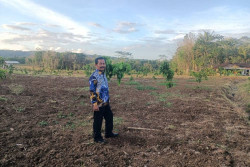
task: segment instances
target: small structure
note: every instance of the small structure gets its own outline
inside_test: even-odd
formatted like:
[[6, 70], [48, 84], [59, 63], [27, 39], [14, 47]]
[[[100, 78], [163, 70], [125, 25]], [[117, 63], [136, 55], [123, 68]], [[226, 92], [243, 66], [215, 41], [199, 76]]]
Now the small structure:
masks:
[[3, 65], [3, 68], [9, 67], [10, 65], [21, 64], [17, 61], [5, 61]]
[[233, 64], [223, 64], [219, 67], [222, 67], [226, 70], [240, 70], [242, 75], [245, 76], [249, 76], [250, 74], [250, 64], [244, 63], [237, 63]]

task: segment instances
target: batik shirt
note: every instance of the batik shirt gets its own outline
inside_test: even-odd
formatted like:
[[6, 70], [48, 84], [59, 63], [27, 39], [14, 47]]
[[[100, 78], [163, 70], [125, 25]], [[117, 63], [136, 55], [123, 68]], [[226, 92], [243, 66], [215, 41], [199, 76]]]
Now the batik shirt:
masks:
[[91, 97], [90, 97], [92, 104], [95, 104], [100, 105], [104, 103], [108, 103], [109, 101], [109, 91], [108, 82], [105, 74], [102, 72], [96, 69], [96, 71], [91, 75], [89, 79], [90, 89], [90, 93]]

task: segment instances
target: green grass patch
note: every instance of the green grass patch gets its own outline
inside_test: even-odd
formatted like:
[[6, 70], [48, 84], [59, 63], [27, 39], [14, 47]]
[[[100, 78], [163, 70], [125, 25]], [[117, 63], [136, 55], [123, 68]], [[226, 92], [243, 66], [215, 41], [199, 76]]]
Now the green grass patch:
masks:
[[12, 84], [8, 86], [12, 93], [16, 94], [17, 95], [21, 94], [24, 90], [24, 87], [22, 85]]
[[71, 114], [70, 112], [68, 116], [70, 117], [74, 117], [74, 113], [71, 112]]
[[14, 107], [14, 110], [17, 112], [21, 112], [25, 111], [25, 108], [23, 107]]
[[86, 105], [88, 104], [83, 101], [81, 101], [80, 104], [82, 106], [88, 106]]
[[48, 122], [46, 121], [43, 121], [39, 122], [39, 125], [42, 126], [47, 126], [48, 124]]
[[82, 127], [89, 126], [92, 124], [88, 121], [84, 120], [85, 121], [80, 121], [78, 124], [78, 126]]
[[187, 82], [196, 82], [196, 80], [194, 79], [188, 79]]
[[173, 125], [168, 125], [168, 128], [170, 129], [174, 129], [177, 128]]
[[150, 95], [157, 96], [160, 94], [156, 92], [150, 92]]
[[161, 102], [166, 102], [166, 98], [162, 97], [160, 97], [157, 99]]
[[147, 101], [146, 106], [149, 106], [154, 103], [152, 102], [148, 102]]
[[125, 82], [126, 85], [140, 85], [140, 83], [135, 81], [128, 81], [130, 82]]
[[87, 86], [88, 87], [84, 87], [79, 90], [82, 90], [89, 91], [90, 88]]
[[160, 94], [156, 92], [151, 92], [150, 95], [155, 96], [156, 96], [157, 100], [161, 103], [166, 107], [171, 107], [172, 105], [172, 103], [171, 102], [167, 102], [167, 99], [169, 99], [173, 97], [182, 97], [183, 95], [175, 93], [171, 93], [167, 92], [162, 94]]
[[248, 82], [243, 85], [243, 87], [246, 91], [246, 92], [250, 93], [250, 80], [248, 80]]
[[7, 98], [0, 96], [0, 101], [4, 102], [8, 100]]
[[201, 90], [212, 91], [212, 88], [205, 86], [194, 86], [193, 89], [196, 90]]
[[189, 88], [195, 90], [203, 90], [212, 91], [212, 88], [207, 86], [203, 86], [199, 85], [200, 86], [185, 85], [186, 88]]
[[249, 102], [246, 108], [246, 112], [250, 114], [250, 104]]
[[163, 105], [166, 107], [171, 107], [172, 105], [172, 103], [170, 102], [168, 102]]
[[122, 96], [118, 94], [117, 94], [112, 97], [116, 98]]
[[157, 90], [157, 88], [150, 86], [139, 85], [135, 88], [138, 90]]
[[76, 124], [74, 122], [70, 121], [68, 121], [65, 126], [67, 128], [73, 130], [76, 128]]
[[72, 91], [76, 91], [80, 92], [85, 91], [89, 91], [89, 87], [79, 87], [77, 88], [71, 88], [67, 90]]
[[113, 120], [113, 124], [116, 126], [123, 124], [123, 118], [119, 117], [114, 117]]
[[59, 112], [57, 116], [58, 118], [62, 119], [63, 118], [67, 118], [68, 116], [69, 115], [62, 113], [64, 112]]
[[[170, 84], [167, 82], [160, 82], [162, 83], [158, 83], [158, 85], [163, 86], [168, 86]], [[173, 86], [176, 86], [178, 84], [176, 82], [172, 82]]]

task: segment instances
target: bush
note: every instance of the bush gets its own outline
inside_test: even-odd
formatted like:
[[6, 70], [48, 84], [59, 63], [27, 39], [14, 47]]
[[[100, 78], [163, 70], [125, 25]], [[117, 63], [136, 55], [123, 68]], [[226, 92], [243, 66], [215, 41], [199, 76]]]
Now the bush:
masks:
[[134, 80], [133, 76], [130, 76], [130, 80], [128, 81], [133, 81]]
[[246, 112], [250, 114], [250, 103], [249, 103], [246, 108]]
[[0, 69], [0, 79], [5, 79], [6, 77], [6, 71], [2, 69]]
[[205, 74], [206, 73], [207, 76], [212, 76], [216, 75], [216, 71], [212, 68], [206, 68], [202, 70]]
[[12, 75], [14, 71], [14, 66], [12, 65], [11, 64], [8, 68], [9, 71], [7, 72], [11, 75]]
[[168, 80], [167, 87], [170, 88], [173, 86], [173, 85], [171, 81], [172, 81], [174, 75], [174, 71], [170, 68], [170, 66], [168, 62], [163, 62], [160, 67], [160, 72], [166, 79], [167, 82]]
[[170, 88], [174, 86], [173, 82], [171, 81], [170, 81], [166, 83], [167, 88]]
[[120, 86], [121, 80], [124, 76], [125, 73], [129, 74], [129, 73], [131, 69], [131, 68], [130, 64], [122, 62], [118, 63], [117, 63], [113, 65], [113, 74], [117, 76], [118, 86], [119, 84]]
[[92, 67], [88, 64], [83, 67], [85, 75], [88, 77], [90, 77], [92, 73], [93, 70]]
[[207, 75], [208, 77], [208, 75], [206, 71], [207, 70], [202, 70], [198, 72], [191, 72], [190, 75], [195, 77], [196, 81], [196, 82], [200, 83], [202, 80], [203, 77], [206, 81], [208, 79]]
[[0, 55], [0, 65], [1, 67], [4, 63], [4, 60]]

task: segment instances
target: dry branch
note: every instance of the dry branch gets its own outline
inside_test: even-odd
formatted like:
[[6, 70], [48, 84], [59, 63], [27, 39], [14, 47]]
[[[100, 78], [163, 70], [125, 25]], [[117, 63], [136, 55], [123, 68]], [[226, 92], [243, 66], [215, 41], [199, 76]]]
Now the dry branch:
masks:
[[148, 130], [155, 131], [159, 131], [159, 129], [151, 129], [147, 128], [135, 127], [128, 127], [127, 129], [140, 130]]

